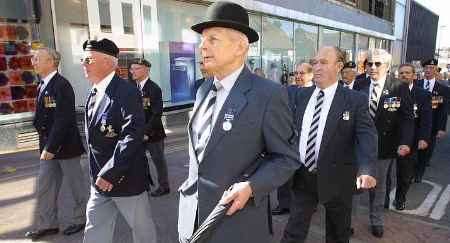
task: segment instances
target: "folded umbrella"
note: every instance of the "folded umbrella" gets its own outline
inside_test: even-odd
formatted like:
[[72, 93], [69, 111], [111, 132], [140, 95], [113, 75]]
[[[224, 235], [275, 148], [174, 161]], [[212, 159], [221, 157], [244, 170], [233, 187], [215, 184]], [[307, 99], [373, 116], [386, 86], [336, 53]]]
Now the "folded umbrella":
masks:
[[194, 233], [188, 242], [189, 243], [207, 243], [213, 232], [217, 227], [223, 220], [223, 219], [226, 215], [227, 210], [229, 209], [232, 203], [233, 202], [231, 202], [227, 204], [223, 204], [219, 202], [205, 220]]

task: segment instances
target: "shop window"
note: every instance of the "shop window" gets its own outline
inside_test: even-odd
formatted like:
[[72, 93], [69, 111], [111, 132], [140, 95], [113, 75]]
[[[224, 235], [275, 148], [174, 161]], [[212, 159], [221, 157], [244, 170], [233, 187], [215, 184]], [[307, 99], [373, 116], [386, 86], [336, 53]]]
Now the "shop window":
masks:
[[102, 32], [106, 33], [110, 33], [112, 32], [111, 25], [111, 20], [110, 5], [110, 1], [108, 0], [98, 0], [98, 5], [100, 20], [100, 28]]
[[133, 13], [132, 4], [128, 3], [122, 3], [122, 9], [123, 23], [124, 33], [127, 34], [134, 34], [133, 19]]
[[339, 47], [346, 53], [346, 57], [347, 61], [353, 61], [354, 51], [354, 34], [352, 33], [345, 32], [341, 32], [340, 46]]
[[319, 34], [319, 47], [326, 46], [335, 46], [339, 47], [340, 36], [340, 32], [336, 30], [328, 29], [324, 27], [320, 27]]
[[262, 59], [263, 63], [263, 68], [266, 73], [266, 77], [276, 82], [283, 83], [287, 82], [288, 74], [293, 68], [294, 57], [293, 30], [293, 22], [269, 17], [263, 17], [262, 25], [263, 29], [262, 47], [263, 51]]
[[305, 24], [301, 23], [295, 23], [294, 28], [295, 32], [295, 62], [308, 62], [315, 54], [317, 50], [318, 34], [318, 26]]

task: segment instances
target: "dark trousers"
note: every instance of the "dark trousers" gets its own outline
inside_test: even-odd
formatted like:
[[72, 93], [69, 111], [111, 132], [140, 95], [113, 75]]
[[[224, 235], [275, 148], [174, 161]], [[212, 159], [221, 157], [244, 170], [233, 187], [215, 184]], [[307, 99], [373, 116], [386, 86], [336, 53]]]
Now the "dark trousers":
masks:
[[418, 160], [417, 162], [415, 176], [421, 178], [422, 178], [425, 172], [426, 166], [429, 165], [434, 149], [436, 141], [436, 135], [432, 135], [431, 143], [430, 143], [428, 148], [424, 150], [419, 150], [418, 153]]
[[278, 207], [281, 209], [289, 209], [290, 207], [291, 197], [291, 193], [292, 179], [291, 179], [286, 182], [286, 183], [279, 187], [278, 187], [277, 191]]
[[[282, 238], [281, 243], [300, 243], [305, 242], [309, 229], [312, 216], [316, 209], [318, 203], [317, 180], [317, 175], [309, 173], [302, 167], [296, 175], [295, 182], [292, 188], [292, 194], [290, 212], [290, 216]], [[326, 212], [326, 243], [349, 243], [351, 221], [351, 197], [345, 202], [336, 198], [324, 203], [323, 202]]]
[[151, 158], [155, 166], [157, 172], [158, 182], [160, 188], [169, 188], [168, 172], [166, 158], [165, 160], [164, 149], [164, 139], [161, 140], [156, 142], [150, 142], [146, 144], [146, 148], [149, 152], [151, 156]]
[[[396, 164], [396, 188], [395, 201], [400, 202], [406, 202], [406, 195], [410, 187], [411, 181], [413, 179], [415, 171], [415, 167], [417, 163], [417, 153], [413, 151], [413, 153], [405, 157], [398, 157], [395, 162]], [[385, 205], [390, 203], [389, 193], [390, 194], [392, 183], [392, 168], [394, 161], [391, 161], [389, 166], [388, 173], [386, 181], [386, 198]]]

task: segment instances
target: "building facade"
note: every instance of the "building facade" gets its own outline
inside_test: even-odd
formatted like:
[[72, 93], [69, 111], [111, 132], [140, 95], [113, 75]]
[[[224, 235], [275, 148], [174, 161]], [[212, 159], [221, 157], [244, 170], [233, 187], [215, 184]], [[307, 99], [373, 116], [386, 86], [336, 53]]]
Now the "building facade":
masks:
[[[8, 139], [0, 138], [0, 144], [11, 143], [11, 148], [20, 144], [20, 138], [28, 138], [31, 131], [29, 124], [33, 116], [36, 78], [29, 64], [32, 47], [43, 45], [56, 48], [62, 55], [60, 72], [71, 81], [75, 91], [77, 108], [81, 111], [90, 86], [84, 76], [80, 60], [82, 56], [82, 43], [87, 39], [110, 38], [118, 44], [121, 52], [119, 60], [120, 67], [118, 71], [123, 77], [127, 77], [127, 67], [134, 59], [144, 57], [152, 63], [150, 77], [162, 87], [165, 109], [175, 109], [192, 105], [194, 98], [193, 88], [195, 80], [201, 77], [199, 66], [200, 57], [198, 47], [200, 40], [199, 35], [190, 30], [190, 26], [202, 20], [208, 5], [215, 1], [145, 0], [0, 0], [0, 130], [0, 132], [8, 132]], [[249, 10], [251, 26], [260, 34], [261, 40], [251, 45], [247, 63], [250, 69], [262, 68], [267, 77], [277, 82], [281, 80], [283, 73], [292, 71], [296, 62], [307, 61], [313, 56], [318, 48], [325, 45], [335, 45], [346, 51], [348, 59], [357, 62], [361, 72], [368, 48], [384, 48], [394, 53], [396, 63], [400, 63], [404, 58], [404, 38], [408, 0], [234, 0]], [[28, 34], [20, 35], [24, 28]]]

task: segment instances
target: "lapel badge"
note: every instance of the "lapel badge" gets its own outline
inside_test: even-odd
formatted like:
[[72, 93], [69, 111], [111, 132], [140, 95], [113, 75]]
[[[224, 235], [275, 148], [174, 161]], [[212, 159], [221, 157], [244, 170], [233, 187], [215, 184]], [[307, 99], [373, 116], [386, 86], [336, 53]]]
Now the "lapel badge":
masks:
[[112, 126], [113, 125], [108, 125], [106, 128], [107, 132], [105, 136], [110, 138], [115, 137], [117, 136], [117, 132], [116, 134]]
[[413, 109], [414, 117], [417, 118], [418, 118], [418, 112], [417, 114], [418, 108], [417, 104], [414, 104]]
[[383, 95], [389, 95], [389, 90], [386, 89], [382, 91]]
[[349, 111], [345, 111], [343, 114], [343, 115], [342, 119], [346, 121], [348, 121], [350, 118], [350, 112]]
[[230, 131], [232, 128], [232, 122], [234, 119], [234, 113], [232, 109], [230, 109], [225, 113], [224, 117], [224, 121], [222, 125], [223, 130], [226, 131]]
[[100, 128], [101, 133], [102, 132], [105, 132], [106, 129], [105, 124], [102, 124]]

